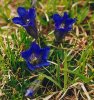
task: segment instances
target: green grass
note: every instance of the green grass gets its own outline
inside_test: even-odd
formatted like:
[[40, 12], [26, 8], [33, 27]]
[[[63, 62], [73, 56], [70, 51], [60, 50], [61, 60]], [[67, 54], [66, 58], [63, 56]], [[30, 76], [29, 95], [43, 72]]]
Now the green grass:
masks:
[[[0, 100], [29, 100], [24, 96], [26, 91], [26, 90], [33, 82], [36, 79], [41, 75], [43, 76], [43, 81], [39, 86], [39, 90], [35, 93], [33, 98], [37, 98], [35, 99], [38, 100], [41, 98], [45, 98], [50, 95], [52, 100], [55, 100], [55, 98], [59, 98], [57, 100], [62, 97], [62, 96], [65, 92], [65, 97], [64, 95], [63, 99], [66, 100], [66, 98], [71, 98], [67, 100], [71, 100], [72, 97], [76, 98], [78, 91], [79, 91], [78, 99], [80, 100], [84, 100], [83, 97], [86, 100], [89, 100], [88, 97], [89, 96], [92, 100], [94, 99], [94, 94], [92, 93], [94, 85], [94, 34], [93, 36], [94, 28], [93, 30], [94, 22], [94, 7], [92, 11], [91, 3], [92, 5], [93, 1], [89, 0], [59, 0], [61, 1], [55, 0], [46, 0], [48, 1], [43, 0], [39, 0], [36, 5], [37, 14], [37, 18], [38, 30], [41, 26], [42, 29], [40, 31], [41, 37], [42, 38], [38, 40], [38, 43], [43, 47], [43, 43], [44, 43], [49, 46], [50, 46], [51, 50], [49, 56], [49, 60], [52, 64], [48, 67], [47, 67], [33, 71], [28, 70], [27, 66], [23, 58], [21, 58], [20, 53], [23, 50], [28, 49], [30, 45], [33, 40], [33, 38], [29, 36], [23, 28], [13, 24], [11, 20], [14, 16], [17, 16], [16, 11], [17, 7], [22, 6], [28, 8], [32, 5], [30, 5], [31, 0], [26, 0], [13, 2], [13, 0], [2, 0], [0, 7], [0, 20], [1, 18], [0, 25], [0, 77]], [[77, 21], [75, 25], [73, 26], [73, 30], [64, 38], [62, 44], [58, 45], [60, 46], [55, 46], [53, 42], [54, 41], [53, 26], [53, 22], [51, 18], [51, 15], [57, 12], [62, 15], [64, 11], [68, 11], [71, 17], [75, 18], [76, 16], [77, 20]], [[83, 83], [84, 89], [85, 87], [87, 91], [84, 91], [80, 84], [81, 83]], [[56, 95], [53, 95], [54, 92], [56, 92]], [[85, 93], [86, 92], [87, 92], [88, 96]], [[76, 90], [75, 94], [74, 90]], [[74, 84], [79, 83], [76, 85]]]

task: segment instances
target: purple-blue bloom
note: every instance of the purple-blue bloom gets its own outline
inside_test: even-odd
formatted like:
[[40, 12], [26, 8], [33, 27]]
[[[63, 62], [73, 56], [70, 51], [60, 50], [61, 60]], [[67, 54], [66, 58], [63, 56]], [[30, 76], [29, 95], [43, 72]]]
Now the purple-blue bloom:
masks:
[[22, 50], [21, 55], [25, 60], [27, 64], [29, 69], [32, 70], [34, 70], [41, 67], [45, 66], [49, 66], [50, 64], [47, 60], [48, 55], [50, 50], [51, 49], [47, 46], [44, 48], [39, 48], [41, 47], [37, 44], [35, 43], [37, 42], [32, 42], [32, 43], [29, 49], [25, 51], [23, 51]]
[[26, 91], [25, 95], [26, 97], [30, 97], [34, 96], [34, 95], [40, 87], [41, 84], [44, 78], [45, 77], [40, 77], [40, 75], [37, 79], [32, 82], [30, 86]]
[[27, 89], [25, 96], [28, 97], [32, 97], [34, 93], [34, 92], [32, 88], [28, 88], [30, 89]]
[[67, 12], [66, 13], [65, 11], [63, 16], [61, 16], [58, 14], [54, 14], [52, 17], [54, 21], [55, 25], [55, 29], [54, 33], [57, 41], [61, 40], [72, 28], [74, 22], [75, 23], [76, 22], [76, 18], [70, 18]]
[[17, 11], [19, 16], [20, 17], [15, 17], [11, 20], [16, 24], [18, 24], [24, 27], [29, 35], [30, 35], [34, 38], [37, 39], [38, 38], [38, 34], [36, 24], [36, 19], [35, 21], [36, 15], [35, 8], [34, 7], [27, 10], [26, 9], [22, 7], [18, 7]]

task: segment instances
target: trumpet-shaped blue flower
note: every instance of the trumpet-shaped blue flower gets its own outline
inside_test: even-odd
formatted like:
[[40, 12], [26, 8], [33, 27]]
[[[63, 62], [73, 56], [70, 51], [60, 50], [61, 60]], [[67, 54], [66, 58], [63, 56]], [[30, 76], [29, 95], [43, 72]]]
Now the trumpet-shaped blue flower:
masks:
[[43, 76], [40, 80], [40, 75], [37, 79], [32, 82], [30, 86], [26, 91], [25, 96], [27, 97], [31, 97], [36, 93], [40, 86], [42, 82], [44, 77]]
[[51, 49], [47, 46], [44, 48], [40, 48], [38, 44], [35, 43], [37, 42], [32, 42], [32, 43], [29, 49], [25, 51], [23, 51], [22, 50], [21, 55], [25, 60], [27, 64], [29, 69], [32, 70], [34, 70], [41, 67], [45, 66], [49, 66], [50, 64], [47, 60], [48, 55], [50, 50]]
[[36, 24], [36, 20], [35, 19], [36, 17], [35, 8], [31, 8], [27, 10], [26, 9], [22, 7], [18, 7], [17, 11], [19, 16], [20, 17], [15, 17], [11, 20], [16, 24], [18, 24], [24, 27], [29, 35], [30, 35], [34, 38], [37, 39], [38, 38], [38, 34]]
[[34, 92], [33, 89], [29, 88], [30, 89], [27, 89], [25, 96], [28, 97], [29, 97], [33, 96]]
[[61, 16], [58, 14], [54, 14], [52, 17], [54, 21], [55, 25], [55, 29], [54, 33], [57, 41], [61, 40], [72, 28], [73, 23], [77, 22], [76, 21], [76, 18], [70, 18], [67, 12], [66, 13], [65, 11], [63, 16]]

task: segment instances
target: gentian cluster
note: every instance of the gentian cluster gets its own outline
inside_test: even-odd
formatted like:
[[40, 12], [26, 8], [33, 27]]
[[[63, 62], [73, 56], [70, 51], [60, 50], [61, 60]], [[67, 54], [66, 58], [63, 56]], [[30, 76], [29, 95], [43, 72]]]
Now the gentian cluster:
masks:
[[55, 29], [54, 34], [57, 42], [60, 42], [65, 35], [70, 31], [71, 31], [73, 24], [74, 23], [76, 22], [76, 18], [70, 18], [67, 12], [66, 13], [65, 11], [63, 16], [61, 16], [58, 14], [54, 14], [52, 17], [54, 21], [55, 25]]
[[[25, 60], [27, 64], [29, 69], [32, 70], [34, 70], [41, 67], [45, 66], [49, 66], [50, 64], [47, 60], [48, 55], [50, 50], [51, 49], [47, 46], [44, 48], [40, 48], [38, 44], [36, 42], [32, 42], [32, 43], [29, 49], [25, 51], [23, 51], [22, 50], [21, 55]], [[19, 15], [19, 17], [15, 17], [12, 19], [15, 24], [19, 24], [24, 27], [29, 34], [34, 38], [36, 39], [38, 38], [38, 34], [36, 25], [35, 16], [36, 18], [35, 8], [33, 7], [27, 10], [26, 9], [22, 7], [18, 7], [17, 11]]]
[[24, 27], [29, 35], [30, 35], [34, 38], [37, 39], [38, 38], [38, 34], [36, 24], [36, 20], [35, 19], [36, 17], [35, 8], [31, 8], [27, 10], [26, 9], [22, 7], [18, 7], [17, 11], [19, 16], [20, 17], [15, 17], [12, 19], [15, 24], [18, 24]]
[[[43, 48], [40, 47], [36, 42], [39, 36], [38, 33], [36, 25], [36, 15], [35, 8], [33, 7], [27, 10], [26, 9], [22, 7], [18, 7], [17, 11], [19, 16], [20, 17], [15, 17], [11, 20], [16, 24], [18, 24], [25, 28], [28, 34], [32, 36], [32, 37], [36, 39], [36, 41], [32, 42], [30, 48], [26, 50], [21, 52], [21, 55], [25, 60], [29, 69], [33, 71], [34, 70], [38, 69], [45, 66], [49, 66], [50, 64], [50, 63], [47, 58], [48, 58], [48, 55], [50, 51], [50, 48], [47, 46], [46, 46]], [[55, 23], [55, 29], [54, 33], [56, 38], [56, 41], [61, 41], [62, 39], [72, 28], [73, 23], [75, 23], [76, 19], [74, 18], [75, 19], [70, 18], [68, 14], [67, 13], [66, 11], [63, 16], [61, 16], [58, 14], [54, 14], [52, 17]], [[31, 87], [32, 88], [27, 89], [27, 91], [25, 95], [26, 96], [32, 96], [34, 93], [35, 89]], [[40, 81], [39, 82], [40, 84]]]

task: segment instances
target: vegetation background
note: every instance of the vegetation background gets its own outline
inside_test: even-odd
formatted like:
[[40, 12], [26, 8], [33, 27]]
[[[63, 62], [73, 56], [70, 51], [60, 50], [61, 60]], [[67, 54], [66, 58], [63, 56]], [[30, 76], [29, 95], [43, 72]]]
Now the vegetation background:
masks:
[[[26, 32], [23, 28], [18, 25], [14, 24], [11, 19], [15, 16], [17, 16], [17, 9], [19, 6], [23, 6], [27, 9], [31, 7], [31, 0], [0, 0], [0, 77], [0, 100], [29, 100], [29, 98], [25, 97], [25, 92], [26, 90], [30, 85], [39, 75], [43, 75], [44, 79], [38, 90], [34, 95], [34, 96], [31, 100], [35, 99], [36, 100], [94, 100], [94, 0], [37, 0], [36, 6], [37, 16], [37, 26], [43, 38], [39, 41], [41, 45], [43, 42], [51, 47], [50, 56], [49, 54], [49, 59], [51, 62], [51, 66], [47, 67], [34, 71], [32, 71], [28, 70], [27, 66], [24, 60], [21, 58], [20, 53], [23, 49], [25, 49], [29, 48], [29, 46], [33, 39]], [[72, 18], [77, 18], [77, 21], [75, 25], [74, 23], [73, 29], [63, 40], [62, 44], [57, 47], [53, 45], [54, 37], [54, 24], [52, 18], [51, 20], [51, 15], [55, 13], [58, 13], [62, 16], [65, 11], [67, 11]]]

